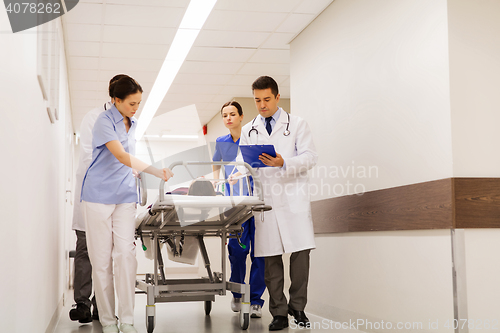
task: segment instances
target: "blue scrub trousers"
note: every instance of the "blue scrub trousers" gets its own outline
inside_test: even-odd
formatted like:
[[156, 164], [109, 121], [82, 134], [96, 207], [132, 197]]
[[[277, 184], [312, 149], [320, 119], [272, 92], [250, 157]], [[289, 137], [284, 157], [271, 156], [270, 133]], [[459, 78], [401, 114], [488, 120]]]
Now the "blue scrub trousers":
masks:
[[[242, 244], [246, 245], [246, 249], [241, 248], [236, 238], [229, 239], [228, 246], [229, 259], [231, 264], [231, 274], [230, 281], [237, 283], [245, 283], [246, 267], [246, 260], [249, 253], [251, 257], [250, 283], [251, 295], [251, 304], [257, 304], [263, 307], [264, 301], [261, 297], [266, 287], [264, 278], [265, 266], [265, 257], [254, 257], [254, 251], [255, 223], [253, 217], [241, 225], [244, 229], [241, 235], [240, 240]], [[241, 294], [233, 293], [234, 298], [241, 298]]]

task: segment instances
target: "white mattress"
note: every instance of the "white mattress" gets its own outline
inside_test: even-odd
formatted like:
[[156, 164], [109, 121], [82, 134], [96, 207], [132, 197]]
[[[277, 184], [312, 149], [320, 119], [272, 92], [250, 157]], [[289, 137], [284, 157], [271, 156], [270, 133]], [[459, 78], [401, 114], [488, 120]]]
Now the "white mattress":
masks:
[[155, 204], [166, 205], [173, 205], [184, 208], [229, 208], [240, 205], [252, 206], [261, 204], [265, 204], [258, 197], [252, 196], [204, 196], [182, 195], [169, 195], [165, 196], [164, 200]]

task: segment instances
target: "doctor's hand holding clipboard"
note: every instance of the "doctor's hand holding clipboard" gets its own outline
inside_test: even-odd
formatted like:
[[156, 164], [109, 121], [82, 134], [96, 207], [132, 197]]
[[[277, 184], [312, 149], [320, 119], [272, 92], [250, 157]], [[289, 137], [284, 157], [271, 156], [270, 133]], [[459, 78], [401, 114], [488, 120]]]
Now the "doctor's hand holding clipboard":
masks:
[[[242, 145], [239, 147], [244, 161], [254, 168], [269, 167], [283, 167], [284, 163], [284, 160], [280, 154], [276, 153], [273, 145]], [[237, 177], [241, 175], [241, 171], [231, 175], [228, 179], [229, 184], [234, 185], [237, 183]]]
[[273, 145], [240, 145], [240, 150], [244, 161], [254, 168], [267, 167], [283, 167], [284, 161], [281, 155], [276, 153]]
[[259, 160], [267, 166], [270, 167], [283, 167], [284, 163], [284, 160], [280, 154], [276, 153], [276, 157], [274, 157], [265, 153], [263, 153], [263, 154], [259, 156]]

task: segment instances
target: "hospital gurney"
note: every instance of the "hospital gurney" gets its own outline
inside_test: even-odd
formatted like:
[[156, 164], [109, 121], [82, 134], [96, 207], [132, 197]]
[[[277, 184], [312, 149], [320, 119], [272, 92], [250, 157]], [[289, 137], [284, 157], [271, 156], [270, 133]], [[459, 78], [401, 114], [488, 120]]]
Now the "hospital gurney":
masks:
[[[188, 165], [230, 165], [246, 167], [253, 179], [253, 192], [248, 175], [245, 177], [250, 196], [228, 196], [216, 195], [211, 182], [203, 179], [194, 180], [190, 188], [204, 188], [205, 192], [182, 195], [165, 195], [163, 179], [160, 183], [159, 198], [151, 207], [141, 221], [136, 231], [136, 237], [143, 239], [152, 239], [154, 262], [154, 270], [152, 274], [146, 274], [145, 280], [136, 280], [136, 287], [147, 294], [146, 317], [147, 333], [153, 332], [155, 325], [155, 302], [166, 302], [205, 301], [205, 314], [209, 315], [215, 295], [225, 295], [227, 290], [242, 294], [242, 304], [239, 319], [241, 329], [245, 330], [249, 327], [250, 294], [250, 285], [226, 281], [226, 244], [228, 238], [239, 238], [238, 233], [242, 231], [241, 224], [253, 216], [254, 211], [265, 211], [272, 210], [270, 206], [265, 205], [263, 197], [262, 184], [253, 169], [247, 163], [239, 162], [177, 162], [170, 165], [171, 170], [178, 166], [184, 166], [190, 175]], [[180, 247], [185, 237], [195, 237], [198, 242], [199, 248], [208, 276], [203, 278], [193, 279], [166, 279], [161, 251], [161, 243], [167, 243], [177, 256], [182, 251]], [[212, 272], [206, 247], [204, 241], [204, 237], [219, 237], [221, 242], [222, 272]], [[143, 185], [143, 199], [145, 190]], [[227, 179], [222, 181], [227, 184]]]

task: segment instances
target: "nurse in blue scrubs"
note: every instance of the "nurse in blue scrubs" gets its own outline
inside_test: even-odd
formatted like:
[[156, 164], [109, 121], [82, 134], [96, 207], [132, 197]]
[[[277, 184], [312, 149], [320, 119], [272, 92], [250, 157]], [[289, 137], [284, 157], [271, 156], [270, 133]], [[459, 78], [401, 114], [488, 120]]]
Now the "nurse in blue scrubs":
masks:
[[[231, 265], [231, 274], [230, 281], [237, 283], [244, 283], [246, 272], [246, 260], [249, 253], [252, 261], [250, 273], [251, 305], [250, 312], [251, 318], [259, 318], [263, 315], [261, 309], [264, 303], [262, 295], [266, 287], [264, 279], [264, 269], [265, 263], [264, 258], [258, 257], [254, 257], [254, 245], [255, 225], [253, 217], [241, 225], [245, 229], [241, 235], [240, 242], [246, 246], [244, 250], [235, 238], [231, 238], [228, 243], [229, 258]], [[228, 162], [235, 161], [238, 154], [238, 148], [242, 125], [243, 113], [241, 105], [237, 101], [232, 101], [224, 104], [221, 109], [221, 114], [225, 127], [229, 129], [230, 133], [216, 139], [216, 146], [213, 161], [223, 161]], [[231, 307], [234, 312], [239, 312], [241, 308], [241, 294], [233, 293], [233, 298], [231, 303]], [[240, 195], [240, 185], [239, 182], [243, 182], [243, 192], [241, 195], [248, 195], [248, 191], [245, 179], [242, 179], [232, 187], [233, 195]], [[234, 166], [224, 166], [224, 171], [226, 180], [233, 172]], [[214, 166], [214, 175], [217, 180], [221, 168], [219, 166]], [[232, 189], [225, 185], [225, 195], [230, 195]], [[238, 171], [234, 169], [234, 174]]]
[[92, 161], [84, 177], [81, 195], [83, 212], [86, 228], [88, 252], [92, 267], [95, 294], [103, 333], [119, 333], [115, 312], [115, 290], [118, 297], [118, 314], [120, 321], [120, 331], [124, 333], [137, 333], [134, 324], [135, 285], [137, 265], [134, 242], [136, 205], [138, 199], [133, 170], [147, 172], [166, 181], [173, 175], [169, 169], [157, 169], [135, 158], [135, 133], [137, 121], [134, 116], [138, 109], [142, 99], [142, 88], [135, 80], [127, 76], [120, 79], [114, 84], [113, 93], [116, 102], [108, 109], [98, 116], [92, 131]]

